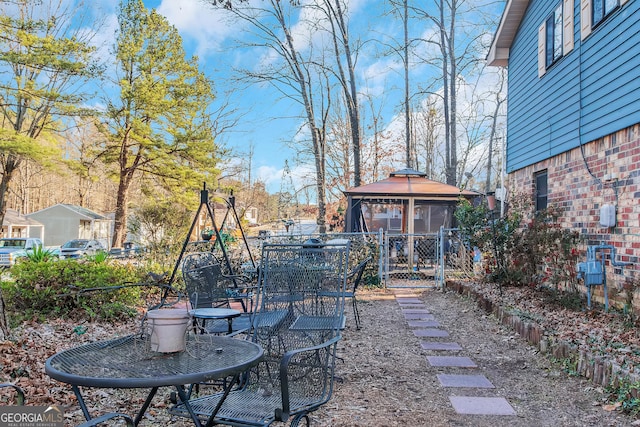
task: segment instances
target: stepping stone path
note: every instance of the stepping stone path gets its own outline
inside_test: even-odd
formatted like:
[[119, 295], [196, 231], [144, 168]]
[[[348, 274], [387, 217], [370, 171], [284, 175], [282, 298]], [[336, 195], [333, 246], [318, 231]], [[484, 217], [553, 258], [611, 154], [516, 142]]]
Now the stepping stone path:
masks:
[[[395, 297], [409, 326], [416, 337], [428, 339], [420, 342], [421, 348], [430, 351], [439, 352], [435, 355], [430, 355], [425, 358], [431, 366], [444, 371], [436, 375], [441, 386], [448, 389], [461, 389], [468, 390], [471, 395], [473, 389], [492, 389], [496, 387], [484, 375], [472, 373], [478, 367], [472, 359], [457, 353], [465, 350], [455, 341], [442, 341], [443, 338], [451, 339], [449, 332], [442, 328], [435, 317], [421, 299], [406, 290], [396, 290]], [[504, 397], [482, 397], [461, 395], [450, 395], [449, 399], [454, 410], [459, 414], [490, 416], [515, 416], [516, 412]], [[469, 370], [469, 374], [460, 374], [460, 369]]]

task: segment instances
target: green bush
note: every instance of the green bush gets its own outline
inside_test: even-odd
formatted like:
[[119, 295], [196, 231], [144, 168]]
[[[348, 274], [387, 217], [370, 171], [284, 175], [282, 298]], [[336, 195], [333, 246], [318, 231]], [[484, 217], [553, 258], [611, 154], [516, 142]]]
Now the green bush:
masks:
[[61, 260], [53, 262], [33, 262], [26, 260], [13, 266], [10, 271], [11, 279], [2, 283], [2, 291], [9, 309], [15, 313], [14, 317], [29, 318], [35, 317], [40, 318], [53, 316], [62, 317], [98, 319], [114, 319], [130, 317], [136, 313], [135, 307], [140, 304], [140, 287], [130, 287], [106, 290], [93, 288], [117, 287], [129, 283], [136, 283], [141, 281], [140, 273], [133, 267], [129, 265], [87, 260]]
[[636, 381], [632, 381], [626, 378], [620, 379], [607, 387], [608, 396], [608, 400], [614, 402], [613, 407], [615, 408], [619, 408], [625, 413], [637, 417], [640, 412], [640, 383]]
[[559, 221], [562, 211], [554, 206], [534, 213], [529, 198], [524, 195], [514, 197], [507, 213], [501, 217], [489, 211], [485, 205], [473, 206], [467, 201], [462, 201], [455, 212], [461, 231], [468, 237], [470, 245], [480, 248], [484, 255], [488, 257], [487, 280], [499, 285], [534, 286], [544, 285], [563, 292], [575, 293], [578, 289], [576, 267], [580, 255], [577, 247], [580, 242], [579, 233], [562, 227]]
[[26, 253], [26, 257], [29, 261], [34, 262], [42, 262], [53, 261], [56, 257], [52, 249], [47, 249], [41, 246], [36, 246], [33, 250]]

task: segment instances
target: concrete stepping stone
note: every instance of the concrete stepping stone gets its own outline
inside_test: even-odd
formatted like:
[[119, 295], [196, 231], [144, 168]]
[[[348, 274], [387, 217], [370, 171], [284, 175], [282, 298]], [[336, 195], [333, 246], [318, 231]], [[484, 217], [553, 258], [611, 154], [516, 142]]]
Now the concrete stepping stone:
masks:
[[450, 335], [449, 334], [446, 330], [433, 328], [428, 328], [426, 329], [422, 329], [414, 330], [413, 332], [415, 336], [420, 337], [447, 337]]
[[454, 342], [431, 342], [423, 341], [421, 343], [421, 347], [426, 350], [431, 350], [454, 351], [458, 351], [463, 349], [458, 343]]
[[478, 388], [495, 388], [495, 386], [483, 375], [448, 374], [439, 374], [436, 376], [443, 387], [455, 387]]
[[415, 309], [426, 309], [427, 307], [425, 304], [421, 303], [399, 303], [400, 308], [403, 310], [414, 308]]
[[488, 415], [516, 415], [515, 411], [505, 398], [479, 397], [451, 396], [449, 398], [453, 406], [455, 411], [459, 414]]
[[425, 308], [408, 308], [402, 310], [403, 314], [430, 314], [429, 310]]
[[409, 327], [416, 328], [436, 328], [440, 326], [439, 322], [435, 320], [408, 320], [407, 322]]
[[474, 368], [478, 366], [468, 357], [460, 356], [426, 356], [427, 359], [431, 366], [436, 367], [463, 367]]
[[416, 297], [400, 297], [396, 296], [396, 299], [398, 303], [405, 304], [424, 304], [424, 302], [423, 301]]
[[403, 313], [404, 316], [406, 320], [435, 320], [435, 318], [432, 314], [428, 313]]

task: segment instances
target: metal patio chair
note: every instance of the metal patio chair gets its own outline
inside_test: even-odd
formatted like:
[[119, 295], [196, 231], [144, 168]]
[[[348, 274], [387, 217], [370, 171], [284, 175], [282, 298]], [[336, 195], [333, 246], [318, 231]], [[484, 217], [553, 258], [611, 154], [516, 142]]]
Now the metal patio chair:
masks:
[[15, 393], [14, 401], [16, 402], [16, 405], [20, 406], [24, 405], [26, 400], [25, 395], [25, 394], [22, 388], [15, 384], [11, 383], [1, 383], [0, 388], [8, 388], [12, 389]]
[[[267, 426], [277, 421], [288, 422], [295, 427], [303, 420], [310, 424], [309, 414], [329, 400], [333, 390], [337, 342], [341, 339], [340, 328], [343, 320], [349, 244], [339, 246], [327, 245], [315, 248], [296, 245], [264, 244], [260, 272], [260, 286], [249, 339], [259, 344], [264, 350], [265, 357], [259, 365], [246, 373], [241, 385], [226, 396], [221, 393], [190, 399], [190, 406], [203, 421], [220, 405], [213, 423], [237, 426]], [[186, 416], [184, 405], [176, 405], [170, 412]]]
[[77, 427], [96, 427], [109, 421], [115, 419], [122, 419], [127, 427], [134, 427], [135, 425], [134, 421], [129, 415], [121, 413], [108, 413], [101, 416], [99, 416], [83, 423], [78, 425]]
[[[231, 333], [240, 333], [248, 330], [250, 326], [250, 318], [253, 301], [255, 286], [251, 285], [247, 277], [240, 275], [224, 275], [222, 265], [212, 252], [197, 252], [185, 255], [182, 265], [182, 273], [191, 308], [231, 308], [231, 302], [240, 302], [242, 315], [231, 320]], [[229, 324], [227, 319], [218, 320], [210, 319], [204, 324], [204, 331], [208, 333], [221, 334], [229, 333]]]
[[[76, 427], [90, 427], [97, 426], [109, 420], [117, 418], [122, 418], [125, 422], [127, 427], [133, 427], [134, 425], [133, 419], [129, 416], [125, 414], [117, 413], [108, 413], [90, 420], [83, 423]], [[16, 395], [15, 398], [16, 405], [20, 406], [24, 405], [26, 401], [25, 394], [22, 388], [12, 383], [0, 383], [0, 388], [9, 388], [13, 389]]]
[[344, 293], [344, 297], [351, 300], [352, 307], [357, 330], [361, 330], [361, 324], [360, 317], [357, 305], [356, 293], [361, 281], [367, 265], [372, 259], [371, 255], [362, 261], [350, 271], [347, 277], [347, 288]]

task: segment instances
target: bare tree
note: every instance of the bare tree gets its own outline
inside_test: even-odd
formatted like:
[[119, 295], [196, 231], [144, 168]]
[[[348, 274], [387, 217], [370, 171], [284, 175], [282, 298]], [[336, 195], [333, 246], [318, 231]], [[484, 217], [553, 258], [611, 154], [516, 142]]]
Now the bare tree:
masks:
[[[234, 6], [223, 4], [231, 14], [242, 22], [249, 24], [260, 40], [253, 43], [252, 47], [260, 46], [271, 55], [275, 55], [279, 60], [266, 63], [258, 70], [241, 70], [242, 76], [255, 83], [268, 83], [281, 92], [283, 96], [300, 104], [302, 108], [306, 132], [312, 153], [316, 176], [316, 195], [318, 207], [317, 223], [321, 233], [326, 232], [326, 150], [327, 116], [332, 101], [330, 91], [331, 85], [323, 59], [313, 58], [313, 44], [302, 35], [292, 30], [290, 15], [298, 5], [276, 0], [269, 0], [255, 5], [238, 1]], [[298, 46], [305, 46], [306, 58]], [[220, 2], [210, 0], [211, 5], [216, 5]]]
[[[345, 7], [340, 0], [324, 0], [325, 12], [330, 23], [336, 61], [336, 66], [343, 94], [348, 115], [349, 127], [351, 131], [353, 162], [353, 185], [357, 186], [361, 185], [361, 156], [360, 149], [361, 143], [360, 120], [360, 110], [358, 97], [357, 84], [355, 73], [355, 54], [351, 45]], [[346, 62], [346, 72], [342, 62]]]
[[351, 161], [352, 157], [349, 121], [344, 112], [340, 107], [340, 103], [335, 103], [328, 124], [327, 163], [327, 191], [332, 202], [343, 197], [342, 192], [351, 186]]
[[442, 126], [442, 118], [437, 110], [433, 96], [425, 100], [423, 104], [414, 112], [413, 129], [412, 133], [415, 137], [415, 152], [414, 156], [416, 169], [424, 171], [429, 179], [435, 179], [436, 175], [436, 166], [438, 142], [438, 131]]
[[384, 128], [383, 106], [384, 102], [376, 102], [371, 95], [367, 94], [365, 98], [367, 107], [365, 111], [370, 111], [370, 118], [366, 120], [368, 133], [370, 134], [368, 146], [364, 158], [363, 164], [368, 166], [364, 169], [370, 171], [367, 175], [368, 181], [373, 182], [385, 178], [388, 172], [384, 162], [390, 158], [390, 150], [392, 150], [389, 143], [390, 137], [390, 132]]
[[486, 173], [485, 192], [488, 193], [492, 189], [491, 180], [494, 150], [496, 145], [496, 135], [500, 135], [499, 128], [499, 121], [500, 117], [506, 97], [504, 92], [505, 78], [505, 68], [499, 68], [499, 81], [497, 89], [494, 93], [495, 101], [494, 108], [490, 116], [490, 129], [488, 155]]
[[[409, 7], [417, 18], [432, 23], [435, 30], [430, 37], [421, 40], [429, 46], [436, 46], [439, 52], [439, 57], [435, 58], [438, 63], [442, 85], [441, 93], [445, 126], [444, 133], [444, 162], [446, 182], [452, 185], [458, 185], [462, 172], [458, 159], [459, 149], [458, 129], [459, 125], [459, 98], [460, 82], [465, 80], [461, 77], [469, 72], [478, 63], [484, 60], [484, 52], [480, 43], [488, 30], [488, 26], [479, 19], [486, 15], [482, 6], [488, 2], [473, 0], [435, 0], [432, 8], [422, 5]], [[426, 61], [430, 63], [435, 59], [429, 57]], [[458, 45], [458, 36], [461, 41]]]

